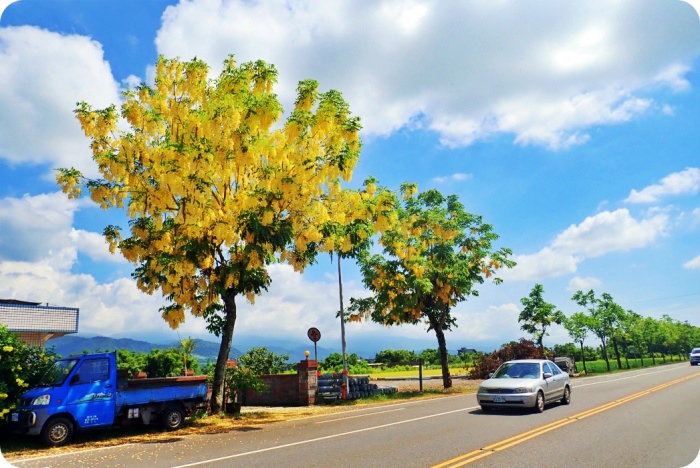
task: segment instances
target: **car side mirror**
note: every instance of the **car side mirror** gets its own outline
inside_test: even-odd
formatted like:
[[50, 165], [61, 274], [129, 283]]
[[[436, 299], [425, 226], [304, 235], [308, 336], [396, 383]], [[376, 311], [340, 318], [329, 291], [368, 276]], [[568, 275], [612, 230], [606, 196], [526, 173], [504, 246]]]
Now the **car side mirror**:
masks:
[[543, 376], [545, 380], [552, 377], [553, 375], [552, 373], [546, 372], [543, 375]]
[[492, 378], [494, 374], [493, 372], [488, 374], [488, 378]]

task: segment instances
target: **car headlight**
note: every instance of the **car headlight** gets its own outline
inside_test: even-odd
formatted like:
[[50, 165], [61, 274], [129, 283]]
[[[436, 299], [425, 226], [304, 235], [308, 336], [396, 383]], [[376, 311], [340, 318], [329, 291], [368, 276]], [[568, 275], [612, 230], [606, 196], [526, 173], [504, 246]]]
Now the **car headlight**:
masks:
[[518, 387], [520, 388], [515, 388], [514, 391], [516, 393], [532, 393], [532, 389], [528, 387]]
[[47, 394], [38, 397], [33, 400], [32, 403], [33, 406], [44, 406], [49, 404], [50, 400], [50, 396], [51, 395]]
[[479, 386], [477, 392], [478, 393], [484, 393], [485, 391], [485, 389], [481, 386]]

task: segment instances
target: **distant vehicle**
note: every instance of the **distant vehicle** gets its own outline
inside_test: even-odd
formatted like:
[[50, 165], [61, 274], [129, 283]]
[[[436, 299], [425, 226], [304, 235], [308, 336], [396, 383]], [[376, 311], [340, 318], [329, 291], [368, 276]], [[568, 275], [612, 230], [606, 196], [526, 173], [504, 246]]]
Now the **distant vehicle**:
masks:
[[689, 359], [692, 366], [698, 365], [700, 362], [700, 348], [694, 348], [689, 354]]
[[571, 399], [571, 389], [569, 375], [549, 360], [535, 359], [526, 360], [516, 360], [505, 362], [486, 380], [479, 386], [476, 396], [478, 403], [484, 411], [497, 408], [530, 408], [534, 411], [540, 413], [544, 410], [546, 404], [559, 401], [563, 404], [568, 405]]
[[46, 445], [57, 446], [68, 443], [76, 430], [109, 427], [125, 420], [140, 420], [145, 424], [160, 423], [166, 430], [175, 430], [181, 426], [185, 417], [191, 414], [197, 407], [204, 407], [207, 401], [208, 387], [206, 376], [132, 379], [117, 376], [116, 353], [112, 352], [70, 357], [56, 361], [37, 387], [31, 389], [21, 396], [18, 408], [6, 414], [6, 423], [10, 432], [39, 436]]
[[578, 371], [575, 362], [572, 358], [568, 357], [554, 357], [554, 362], [562, 371], [566, 372], [570, 376], [574, 376]]

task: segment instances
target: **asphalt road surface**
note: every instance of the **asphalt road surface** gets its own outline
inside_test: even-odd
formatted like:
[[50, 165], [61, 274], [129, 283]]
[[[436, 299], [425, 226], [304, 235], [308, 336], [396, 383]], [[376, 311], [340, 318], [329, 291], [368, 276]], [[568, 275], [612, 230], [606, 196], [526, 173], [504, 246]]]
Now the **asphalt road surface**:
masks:
[[700, 367], [692, 367], [685, 363], [611, 375], [572, 379], [572, 402], [568, 406], [557, 404], [550, 406], [541, 414], [518, 411], [481, 412], [473, 394], [371, 407], [211, 435], [178, 436], [176, 431], [170, 440], [82, 451], [54, 456], [12, 461], [16, 467], [229, 467], [423, 467], [450, 468], [469, 465], [475, 467], [626, 467], [673, 468], [700, 465]]

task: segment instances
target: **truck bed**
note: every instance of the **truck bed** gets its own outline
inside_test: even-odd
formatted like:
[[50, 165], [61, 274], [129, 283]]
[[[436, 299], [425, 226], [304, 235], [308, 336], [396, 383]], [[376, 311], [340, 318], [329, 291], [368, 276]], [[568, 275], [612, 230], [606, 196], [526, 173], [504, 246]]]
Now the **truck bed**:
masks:
[[128, 379], [125, 383], [120, 382], [119, 389], [117, 393], [116, 403], [118, 407], [125, 406], [133, 406], [152, 403], [182, 400], [200, 399], [205, 402], [207, 396], [208, 386], [206, 376], [189, 376], [187, 377], [152, 378], [142, 379]]

